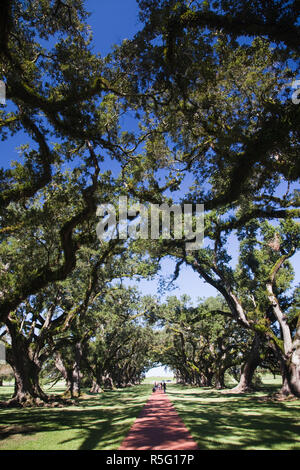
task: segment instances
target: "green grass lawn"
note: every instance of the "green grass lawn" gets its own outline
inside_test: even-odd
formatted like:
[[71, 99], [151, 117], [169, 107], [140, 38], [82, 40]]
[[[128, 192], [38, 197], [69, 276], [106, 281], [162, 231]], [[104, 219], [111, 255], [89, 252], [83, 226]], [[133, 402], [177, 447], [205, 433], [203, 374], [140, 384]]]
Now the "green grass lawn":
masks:
[[202, 450], [300, 450], [300, 400], [284, 401], [277, 401], [266, 399], [266, 393], [278, 390], [278, 383], [269, 377], [264, 380], [264, 386], [261, 391], [249, 394], [232, 394], [205, 388], [189, 388], [177, 385], [169, 387], [169, 396], [179, 414]]
[[[253, 394], [238, 395], [206, 388], [185, 387], [174, 384], [168, 384], [167, 393], [201, 449], [206, 450], [264, 450], [285, 450], [300, 449], [300, 428], [299, 424], [300, 408], [300, 400], [288, 401], [275, 401], [265, 400], [267, 393], [278, 390], [279, 382], [268, 376], [264, 381], [264, 386], [261, 391]], [[86, 395], [77, 406], [54, 408], [0, 409], [0, 450], [114, 450], [118, 448], [150, 394], [152, 390], [151, 383], [158, 378], [152, 378], [141, 385], [121, 390], [107, 391], [100, 395]], [[9, 398], [12, 393], [12, 387], [0, 387], [0, 401]], [[56, 387], [53, 392], [58, 393], [64, 390]]]
[[[110, 450], [117, 449], [128, 432], [136, 417], [152, 391], [148, 384], [114, 391], [106, 391], [100, 395], [88, 395], [81, 399], [78, 406], [58, 408], [0, 409], [0, 450]], [[9, 398], [12, 393], [12, 387], [0, 387], [0, 401]], [[64, 392], [56, 388], [55, 393]]]

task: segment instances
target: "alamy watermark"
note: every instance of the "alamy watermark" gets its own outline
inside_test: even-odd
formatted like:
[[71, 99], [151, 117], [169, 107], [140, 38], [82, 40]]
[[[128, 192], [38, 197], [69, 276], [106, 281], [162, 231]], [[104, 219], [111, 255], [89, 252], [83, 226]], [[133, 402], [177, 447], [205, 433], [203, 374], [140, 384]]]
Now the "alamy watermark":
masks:
[[0, 341], [0, 364], [5, 364], [6, 362], [6, 349], [4, 343]]
[[5, 105], [6, 103], [6, 86], [4, 81], [0, 80], [0, 104], [1, 104]]
[[295, 90], [292, 94], [291, 99], [292, 99], [292, 103], [296, 105], [300, 104], [300, 80], [298, 79], [299, 80], [294, 80], [293, 82], [285, 84], [283, 88], [283, 89], [290, 88], [294, 89]]
[[292, 88], [295, 89], [295, 90], [292, 95], [292, 100], [293, 104], [300, 104], [300, 96], [299, 98], [300, 92], [300, 80], [296, 80], [292, 82]]
[[147, 205], [139, 203], [135, 203], [128, 207], [128, 196], [120, 196], [117, 207], [111, 203], [99, 205], [97, 209], [96, 215], [102, 218], [97, 225], [96, 230], [99, 240], [106, 241], [117, 238], [125, 240], [129, 238], [136, 239], [147, 239], [156, 240], [161, 239], [172, 240], [184, 240], [186, 250], [199, 250], [202, 246], [204, 234], [204, 204], [177, 204], [169, 205], [166, 203], [160, 204], [152, 204]]

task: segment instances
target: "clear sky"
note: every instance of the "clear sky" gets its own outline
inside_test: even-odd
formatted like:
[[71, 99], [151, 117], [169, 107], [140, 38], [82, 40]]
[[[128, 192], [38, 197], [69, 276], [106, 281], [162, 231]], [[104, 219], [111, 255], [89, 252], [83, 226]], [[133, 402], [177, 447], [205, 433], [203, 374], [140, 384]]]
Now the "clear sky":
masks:
[[172, 377], [173, 375], [173, 373], [169, 369], [164, 366], [160, 366], [153, 368], [149, 371], [146, 373], [146, 377]]
[[88, 21], [92, 28], [95, 46], [95, 51], [99, 52], [104, 56], [112, 50], [113, 45], [120, 44], [125, 38], [130, 39], [139, 29], [138, 9], [137, 2], [133, 0], [86, 0], [86, 8], [91, 14], [91, 15]]

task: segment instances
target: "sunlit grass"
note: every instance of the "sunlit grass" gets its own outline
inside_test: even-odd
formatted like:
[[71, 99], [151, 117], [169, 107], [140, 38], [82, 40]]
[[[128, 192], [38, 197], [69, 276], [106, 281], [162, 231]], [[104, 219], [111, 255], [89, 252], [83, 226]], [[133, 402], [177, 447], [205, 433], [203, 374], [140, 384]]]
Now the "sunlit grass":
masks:
[[274, 391], [279, 384], [268, 377], [267, 388], [263, 388], [258, 392], [244, 395], [227, 393], [210, 389], [189, 388], [176, 385], [170, 387], [169, 396], [181, 417], [197, 442], [201, 450], [291, 450], [300, 449], [300, 400], [280, 401], [266, 399], [266, 392]]
[[[270, 393], [278, 390], [281, 381], [270, 376], [264, 380], [265, 385], [259, 392], [242, 395], [218, 391], [208, 388], [185, 387], [174, 384], [167, 384], [167, 393], [201, 449], [206, 450], [285, 450], [300, 449], [300, 400], [286, 401], [274, 401], [264, 398]], [[160, 378], [151, 378], [142, 385], [114, 391], [106, 391], [99, 395], [86, 394], [76, 407], [52, 408], [0, 409], [0, 450], [117, 450], [153, 389], [151, 385], [155, 379], [160, 382]], [[0, 387], [0, 401], [9, 398], [13, 392], [13, 387]], [[63, 393], [63, 387], [50, 390], [54, 393]]]
[[[135, 387], [112, 391], [106, 391], [100, 395], [87, 395], [76, 406], [57, 408], [0, 409], [0, 450], [91, 450], [95, 449], [102, 450], [110, 450], [117, 449], [127, 434], [135, 419], [151, 392], [149, 385], [142, 385]], [[8, 398], [12, 393], [7, 387], [1, 387], [0, 394], [0, 399]], [[61, 390], [55, 390], [56, 393]]]

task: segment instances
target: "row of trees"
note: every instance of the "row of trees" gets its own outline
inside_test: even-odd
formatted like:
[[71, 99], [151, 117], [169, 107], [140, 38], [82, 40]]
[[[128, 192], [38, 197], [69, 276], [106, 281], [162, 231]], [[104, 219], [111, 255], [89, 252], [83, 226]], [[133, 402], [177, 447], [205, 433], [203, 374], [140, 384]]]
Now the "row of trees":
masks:
[[[277, 227], [267, 222], [250, 221], [238, 234], [240, 239], [239, 247], [240, 251], [237, 265], [233, 269], [228, 250], [227, 237], [218, 233], [220, 218], [216, 216], [207, 221], [213, 243], [195, 252], [186, 251], [183, 241], [168, 242], [161, 240], [159, 247], [151, 241], [148, 247], [149, 251], [171, 256], [177, 263], [173, 280], [175, 281], [183, 264], [189, 266], [207, 283], [214, 287], [219, 296], [218, 301], [208, 299], [198, 307], [187, 308], [185, 304], [177, 303], [175, 299], [163, 309], [161, 320], [173, 334], [173, 345], [168, 352], [165, 362], [169, 364], [183, 364], [183, 369], [176, 368], [184, 382], [201, 383], [211, 383], [213, 377], [216, 384], [224, 386], [224, 372], [244, 362], [237, 391], [251, 390], [253, 374], [258, 365], [269, 365], [270, 370], [276, 370], [282, 374], [282, 393], [287, 395], [291, 393], [298, 395], [299, 313], [299, 287], [294, 282], [294, 270], [289, 260], [294, 255], [299, 244], [300, 234], [299, 225], [291, 220], [282, 222]], [[202, 347], [208, 359], [206, 365], [198, 358], [198, 366], [194, 359], [197, 349]], [[188, 355], [183, 343], [188, 343], [193, 359], [187, 359]], [[210, 334], [206, 338], [205, 327]], [[215, 343], [215, 331], [219, 332]], [[178, 354], [183, 356], [179, 362]], [[170, 359], [174, 354], [174, 362]], [[187, 337], [183, 338], [186, 330]]]
[[230, 392], [242, 393], [252, 391], [256, 388], [255, 373], [258, 367], [274, 374], [280, 374], [280, 366], [278, 358], [273, 349], [262, 336], [242, 328], [237, 321], [231, 319], [229, 310], [221, 296], [207, 298], [196, 307], [192, 306], [188, 297], [184, 296], [180, 299], [173, 297], [168, 298], [160, 313], [156, 315], [156, 322], [163, 328], [160, 332], [153, 353], [156, 360], [167, 365], [172, 370], [178, 382], [198, 386], [214, 387], [218, 389], [228, 388], [225, 378], [230, 376], [239, 383]]
[[[39, 385], [38, 378], [43, 365], [59, 367], [71, 395], [79, 394], [82, 371], [97, 391], [106, 379], [120, 385], [137, 381], [145, 369], [153, 341], [151, 329], [141, 329], [139, 322], [130, 317], [149, 313], [137, 304], [132, 314], [126, 290], [119, 290], [122, 307], [115, 302], [108, 308], [117, 278], [154, 275], [161, 257], [170, 256], [177, 261], [175, 276], [184, 263], [190, 266], [223, 297], [223, 304], [210, 308], [205, 319], [196, 321], [210, 326], [215, 323], [221, 337], [250, 338], [234, 354], [239, 357], [257, 350], [272, 352], [281, 368], [285, 392], [300, 396], [300, 326], [297, 305], [298, 291], [289, 291], [294, 276], [289, 261], [299, 247], [299, 192], [294, 188], [298, 177], [300, 107], [291, 100], [292, 82], [297, 77], [298, 27], [296, 2], [142, 0], [138, 2], [143, 26], [133, 39], [125, 41], [104, 58], [94, 52], [84, 1], [55, 0], [29, 1], [8, 0], [1, 3], [0, 74], [6, 85], [7, 104], [0, 108], [0, 126], [5, 153], [9, 156], [13, 150], [6, 143], [21, 139], [18, 160], [2, 168], [0, 174], [0, 274], [0, 334], [8, 343], [8, 356], [16, 377], [15, 403], [47, 398]], [[184, 240], [136, 241], [113, 239], [100, 243], [96, 236], [98, 204], [116, 203], [119, 195], [127, 195], [130, 202], [159, 203], [205, 203], [205, 245], [200, 251], [186, 252]], [[189, 369], [182, 359], [181, 377], [199, 384], [211, 380], [222, 385], [218, 347], [207, 349], [216, 362], [205, 375], [199, 343], [195, 349], [189, 337]], [[228, 241], [233, 234], [238, 238], [239, 263], [233, 267], [228, 252]], [[182, 344], [176, 336], [172, 354], [177, 357]], [[125, 125], [127, 115], [137, 123], [130, 132]], [[114, 344], [114, 330], [121, 334]], [[150, 300], [147, 308], [157, 309]]]
[[[11, 406], [16, 405], [29, 406], [57, 402], [58, 396], [47, 395], [40, 384], [41, 378], [50, 385], [64, 378], [66, 385], [63, 399], [80, 397], [83, 386], [93, 393], [100, 393], [106, 388], [122, 387], [140, 383], [146, 371], [154, 365], [160, 363], [167, 365], [173, 372], [178, 381], [187, 384], [225, 388], [225, 373], [240, 381], [234, 390], [240, 392], [252, 390], [254, 372], [258, 366], [280, 374], [278, 359], [269, 345], [257, 334], [252, 334], [230, 319], [230, 315], [222, 297], [210, 298], [200, 302], [198, 307], [193, 307], [188, 297], [170, 297], [162, 304], [154, 297], [141, 297], [136, 290], [116, 285], [108, 287], [99, 295], [93, 295], [87, 309], [79, 308], [73, 299], [75, 290], [84, 285], [77, 280], [77, 286], [61, 285], [53, 292], [46, 291], [37, 304], [33, 301], [17, 312], [7, 323], [6, 334], [2, 336], [7, 346], [7, 358], [15, 378], [15, 393], [6, 405]], [[6, 365], [3, 375], [10, 375]], [[229, 316], [224, 316], [226, 309]]]
[[[40, 386], [39, 379], [44, 366], [56, 365], [67, 382], [67, 395], [75, 396], [80, 393], [81, 370], [84, 363], [94, 388], [102, 387], [106, 379], [120, 384], [138, 381], [148, 363], [146, 352], [142, 356], [136, 345], [143, 340], [129, 302], [131, 294], [119, 288], [117, 296], [113, 283], [122, 278], [148, 269], [142, 261], [137, 268], [128, 248], [117, 240], [100, 244], [96, 235], [98, 204], [110, 202], [125, 186], [110, 170], [113, 160], [121, 162], [130, 157], [132, 141], [129, 136], [122, 134], [118, 126], [119, 118], [126, 110], [125, 95], [134, 92], [130, 79], [117, 71], [108, 61], [93, 53], [87, 14], [82, 1], [21, 2], [15, 1], [1, 2], [1, 79], [5, 80], [7, 104], [1, 107], [1, 124], [2, 140], [14, 142], [20, 136], [22, 141], [17, 162], [8, 158], [0, 176], [1, 193], [0, 304], [1, 336], [7, 347], [7, 360], [12, 366], [15, 377], [15, 391], [11, 404], [22, 404], [50, 400]], [[108, 315], [109, 295], [119, 297], [121, 304], [114, 304]], [[6, 147], [6, 152], [11, 154], [12, 148]], [[116, 355], [118, 362], [111, 363]]]
[[[299, 224], [295, 221], [299, 216], [299, 192], [294, 184], [299, 179], [299, 128], [300, 108], [292, 101], [291, 90], [298, 71], [296, 57], [298, 46], [290, 41], [287, 24], [298, 31], [295, 2], [199, 2], [139, 1], [146, 25], [133, 42], [125, 43], [119, 52], [122, 67], [129, 72], [137, 72], [137, 86], [147, 101], [143, 118], [147, 128], [153, 130], [150, 149], [162, 167], [170, 170], [169, 178], [176, 174], [177, 182], [189, 188], [174, 194], [173, 201], [205, 203], [205, 247], [197, 251], [186, 251], [184, 242], [175, 240], [169, 243], [164, 241], [159, 245], [150, 243], [150, 250], [159, 256], [170, 255], [177, 261], [176, 276], [182, 264], [187, 264], [220, 293], [226, 303], [227, 309], [217, 309], [213, 313], [226, 316], [241, 327], [259, 343], [267, 343], [280, 364], [283, 378], [283, 392], [300, 395], [300, 361], [298, 289], [287, 291], [293, 278], [293, 271], [289, 261], [299, 248]], [[239, 261], [237, 267], [233, 266], [228, 251], [233, 235], [237, 238]], [[133, 45], [140, 48], [137, 56]]]
[[[142, 324], [141, 317], [143, 313], [140, 296], [136, 289], [123, 287], [119, 282], [110, 282], [109, 275], [103, 268], [96, 272], [95, 265], [91, 264], [90, 269], [85, 271], [80, 262], [72, 277], [66, 281], [50, 287], [29, 299], [11, 314], [5, 323], [2, 338], [6, 345], [6, 360], [13, 370], [15, 381], [15, 391], [8, 405], [20, 405], [24, 406], [57, 402], [58, 397], [47, 395], [41, 385], [41, 378], [50, 384], [60, 380], [65, 380], [66, 388], [63, 399], [80, 397], [82, 386], [87, 387], [94, 393], [100, 393], [105, 388], [121, 387], [139, 383], [152, 363], [151, 354], [151, 344], [153, 340], [152, 329]], [[118, 266], [117, 262], [111, 266], [115, 276]]]

